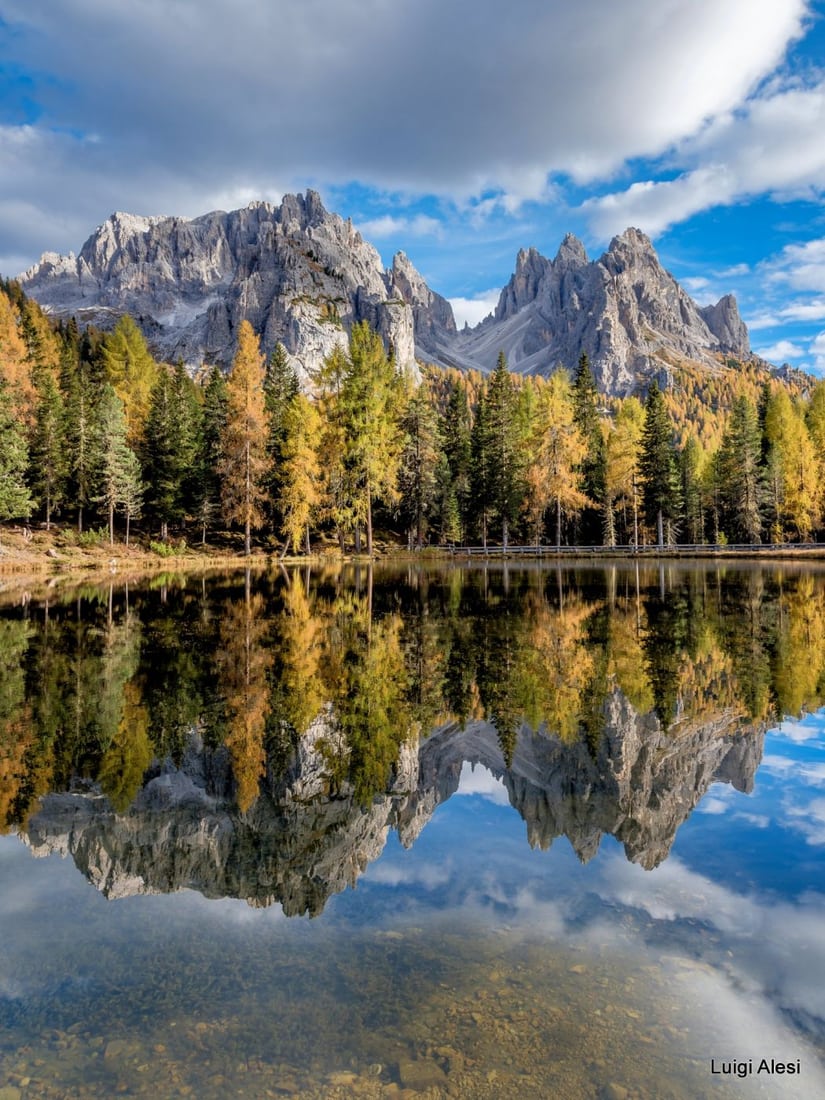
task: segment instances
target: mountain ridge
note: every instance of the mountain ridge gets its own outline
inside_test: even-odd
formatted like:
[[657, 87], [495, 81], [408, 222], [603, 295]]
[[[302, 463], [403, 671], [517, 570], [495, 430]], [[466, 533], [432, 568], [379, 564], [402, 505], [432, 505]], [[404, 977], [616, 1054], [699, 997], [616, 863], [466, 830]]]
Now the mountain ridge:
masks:
[[266, 355], [281, 341], [306, 378], [359, 321], [368, 321], [392, 347], [399, 366], [415, 370], [416, 361], [489, 372], [502, 350], [515, 373], [548, 375], [560, 364], [572, 369], [583, 351], [588, 354], [600, 389], [615, 396], [636, 391], [680, 361], [698, 362], [711, 371], [720, 368], [726, 356], [742, 359], [750, 355], [747, 331], [732, 294], [701, 308], [662, 266], [649, 237], [633, 227], [615, 237], [599, 259], [590, 260], [581, 241], [567, 233], [552, 261], [533, 247], [519, 250], [512, 276], [502, 289], [494, 312], [473, 328], [458, 331], [449, 301], [431, 289], [404, 252], [396, 253], [389, 269], [350, 221], [327, 211], [315, 191], [285, 196], [279, 205], [259, 201], [229, 213], [215, 211], [193, 219], [115, 213], [93, 232], [76, 256], [47, 253], [19, 279], [23, 290], [56, 316], [76, 316], [108, 328], [121, 313], [132, 313], [155, 350], [170, 361], [231, 363], [239, 321], [248, 319], [259, 334]]

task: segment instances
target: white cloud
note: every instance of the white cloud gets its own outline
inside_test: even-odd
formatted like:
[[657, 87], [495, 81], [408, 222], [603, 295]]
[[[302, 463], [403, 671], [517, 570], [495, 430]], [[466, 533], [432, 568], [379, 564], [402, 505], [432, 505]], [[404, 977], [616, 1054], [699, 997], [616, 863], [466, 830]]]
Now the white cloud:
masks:
[[472, 327], [484, 319], [487, 315], [495, 310], [501, 291], [497, 289], [489, 289], [470, 298], [462, 297], [454, 297], [450, 299], [457, 327], [462, 328], [465, 323]]
[[806, 354], [804, 349], [791, 341], [786, 339], [782, 339], [772, 345], [754, 350], [758, 355], [770, 362], [779, 363], [792, 359], [800, 358]]
[[814, 369], [820, 373], [825, 372], [825, 331], [818, 334], [811, 344], [809, 351], [814, 357]]
[[701, 211], [765, 193], [780, 199], [816, 197], [825, 187], [825, 145], [820, 138], [825, 129], [825, 80], [809, 88], [774, 88], [751, 99], [743, 110], [718, 114], [705, 128], [678, 144], [672, 160], [684, 170], [673, 179], [661, 181], [636, 181], [629, 188], [586, 201], [583, 205], [593, 230], [606, 239], [625, 225], [634, 224], [653, 236]]
[[462, 764], [457, 795], [480, 795], [498, 804], [505, 805], [510, 805], [509, 795], [502, 781], [486, 768], [481, 765], [472, 765], [466, 761]]
[[822, 714], [814, 716], [809, 716], [800, 720], [796, 719], [784, 719], [775, 735], [780, 735], [787, 738], [791, 741], [797, 743], [816, 740], [822, 737]]
[[825, 238], [819, 238], [800, 243], [788, 244], [777, 257], [766, 262], [763, 269], [771, 282], [785, 284], [799, 290], [825, 293]]
[[366, 239], [380, 239], [395, 236], [401, 233], [412, 236], [433, 236], [438, 237], [443, 235], [443, 224], [435, 218], [421, 214], [411, 217], [401, 217], [386, 215], [360, 222], [357, 228]]
[[[513, 1], [504, 20], [494, 0], [450, 5], [424, 0], [414, 5], [376, 0], [283, 0], [276, 5], [207, 0], [113, 4], [108, 0], [58, 0], [34, 6], [27, 0], [4, 0], [5, 61], [14, 71], [33, 74], [28, 94], [41, 111], [35, 128], [16, 127], [16, 166], [0, 168], [0, 237], [13, 232], [8, 254], [77, 247], [88, 229], [115, 209], [192, 214], [208, 210], [210, 195], [262, 195], [308, 185], [331, 186], [357, 181], [382, 189], [486, 200], [492, 192], [510, 212], [525, 198], [546, 200], [551, 175], [565, 172], [581, 183], [607, 177], [632, 157], [660, 156], [739, 107], [781, 61], [789, 44], [801, 35], [809, 4], [800, 0], [651, 0]], [[698, 186], [708, 202], [719, 185], [719, 167], [699, 167], [689, 181], [633, 197], [659, 207], [659, 222], [696, 206]], [[60, 234], [31, 220], [26, 245], [4, 203], [26, 201], [40, 214], [70, 221]], [[782, 146], [767, 162], [792, 162], [788, 184], [808, 179], [822, 142], [811, 142], [808, 170]], [[813, 118], [803, 125], [801, 100], [783, 119], [759, 118], [760, 133], [772, 125], [780, 137], [795, 119], [795, 134], [809, 133]], [[45, 164], [36, 146], [52, 145], [51, 161]]]

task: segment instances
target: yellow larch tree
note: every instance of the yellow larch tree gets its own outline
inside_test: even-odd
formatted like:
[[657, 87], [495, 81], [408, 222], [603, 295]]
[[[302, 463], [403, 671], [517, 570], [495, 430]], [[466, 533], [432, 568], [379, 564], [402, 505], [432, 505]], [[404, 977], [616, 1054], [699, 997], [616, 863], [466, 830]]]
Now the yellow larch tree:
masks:
[[304, 539], [306, 552], [310, 553], [310, 522], [320, 504], [322, 495], [319, 453], [322, 430], [321, 419], [317, 409], [304, 395], [298, 394], [291, 402], [284, 416], [284, 439], [282, 445], [281, 489], [277, 505], [283, 518], [284, 545], [282, 557], [288, 553], [290, 546], [297, 548]]
[[269, 416], [265, 406], [264, 382], [265, 374], [264, 358], [260, 351], [259, 341], [250, 323], [244, 319], [239, 327], [237, 352], [227, 379], [227, 415], [221, 438], [219, 469], [221, 484], [221, 500], [226, 521], [243, 525], [245, 540], [245, 554], [251, 553], [251, 531], [262, 526], [265, 520], [263, 505], [266, 498], [266, 476], [268, 468], [267, 448]]
[[560, 545], [562, 516], [575, 514], [591, 502], [578, 486], [578, 468], [586, 453], [586, 445], [575, 423], [570, 379], [565, 371], [557, 370], [536, 398], [532, 430], [533, 439], [531, 448], [532, 460], [527, 471], [530, 518], [538, 539], [546, 511], [552, 505], [555, 510], [556, 545]]

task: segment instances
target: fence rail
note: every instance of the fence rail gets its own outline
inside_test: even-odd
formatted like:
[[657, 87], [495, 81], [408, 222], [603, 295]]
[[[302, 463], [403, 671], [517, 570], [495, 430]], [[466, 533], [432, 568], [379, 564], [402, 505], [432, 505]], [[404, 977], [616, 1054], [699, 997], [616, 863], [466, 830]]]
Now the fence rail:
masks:
[[651, 545], [638, 546], [630, 545], [605, 546], [601, 545], [582, 546], [528, 545], [501, 545], [449, 547], [448, 551], [455, 557], [516, 557], [527, 556], [540, 557], [611, 556], [701, 555], [705, 554], [722, 555], [729, 553], [749, 553], [818, 551], [825, 556], [825, 543], [776, 543], [770, 544], [671, 544], [663, 546]]

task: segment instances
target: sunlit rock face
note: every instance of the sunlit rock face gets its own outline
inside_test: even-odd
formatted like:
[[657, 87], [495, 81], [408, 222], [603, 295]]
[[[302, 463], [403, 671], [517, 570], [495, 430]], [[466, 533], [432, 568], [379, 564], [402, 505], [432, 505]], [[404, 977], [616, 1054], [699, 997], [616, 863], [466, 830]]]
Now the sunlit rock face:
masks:
[[702, 310], [662, 266], [648, 237], [632, 227], [612, 241], [606, 253], [591, 263], [581, 242], [568, 234], [552, 261], [532, 249], [519, 251], [513, 276], [502, 291], [495, 312], [477, 326], [440, 343], [440, 361], [451, 365], [492, 370], [500, 351], [505, 353], [510, 369], [522, 373], [547, 375], [561, 365], [573, 371], [582, 352], [588, 355], [600, 389], [612, 395], [629, 395], [654, 377], [667, 382], [668, 369], [686, 361], [699, 362], [709, 369], [719, 369], [726, 354], [741, 358], [749, 356], [748, 333], [731, 295]]
[[155, 353], [170, 362], [181, 358], [193, 368], [204, 362], [228, 366], [234, 354], [238, 326], [246, 318], [259, 335], [266, 355], [281, 341], [305, 378], [338, 344], [346, 346], [351, 325], [367, 320], [393, 349], [399, 367], [415, 370], [413, 307], [399, 296], [391, 273], [384, 270], [379, 254], [348, 221], [326, 211], [317, 193], [308, 190], [306, 195], [286, 195], [277, 207], [262, 201], [231, 213], [215, 212], [193, 219], [115, 214], [97, 228], [76, 257], [48, 253], [20, 279], [27, 294], [58, 315], [109, 327], [126, 311], [137, 320]]
[[387, 788], [363, 804], [346, 781], [335, 780], [332, 759], [348, 751], [328, 708], [301, 737], [287, 767], [262, 779], [260, 795], [247, 812], [238, 812], [230, 758], [227, 749], [207, 750], [194, 733], [179, 767], [155, 762], [131, 808], [118, 815], [95, 786], [45, 797], [28, 825], [27, 842], [36, 854], [70, 854], [83, 874], [108, 897], [194, 889], [209, 897], [239, 897], [258, 907], [279, 902], [287, 915], [320, 913], [330, 895], [350, 887], [383, 850], [391, 829], [410, 847], [439, 805], [457, 792], [464, 763], [481, 766], [502, 782], [511, 804], [526, 822], [528, 843], [544, 848], [563, 834], [584, 862], [596, 854], [602, 835], [614, 835], [624, 846], [628, 859], [651, 869], [667, 857], [678, 829], [715, 780], [748, 791], [762, 754], [764, 728], [745, 725], [735, 712], [723, 711], [701, 723], [686, 721], [665, 732], [654, 714], [638, 714], [621, 692], [615, 689], [604, 702], [604, 724], [597, 741], [565, 743], [548, 731], [521, 728], [508, 766], [496, 728], [484, 720], [439, 727], [425, 739], [404, 742]]
[[671, 369], [689, 360], [719, 371], [726, 356], [749, 356], [748, 334], [732, 295], [701, 309], [661, 264], [648, 237], [632, 227], [615, 238], [601, 258], [590, 262], [581, 241], [568, 234], [551, 261], [532, 248], [518, 252], [514, 273], [500, 295], [496, 310], [477, 327], [457, 332], [451, 304], [431, 289], [404, 253], [398, 253], [386, 271], [377, 250], [347, 221], [327, 211], [314, 191], [303, 195], [287, 195], [277, 207], [262, 201], [230, 213], [214, 212], [195, 219], [114, 214], [90, 236], [77, 257], [48, 253], [19, 279], [25, 291], [53, 313], [110, 328], [125, 311], [135, 317], [156, 354], [172, 362], [180, 358], [194, 368], [204, 362], [230, 365], [239, 325], [246, 318], [260, 336], [265, 354], [281, 341], [306, 380], [338, 344], [345, 346], [353, 323], [366, 321], [379, 332], [401, 368], [417, 371], [416, 360], [489, 372], [503, 350], [513, 372], [548, 375], [561, 365], [573, 371], [582, 352], [589, 356], [600, 389], [620, 396], [642, 390], [654, 376], [667, 386]]

